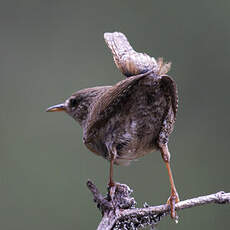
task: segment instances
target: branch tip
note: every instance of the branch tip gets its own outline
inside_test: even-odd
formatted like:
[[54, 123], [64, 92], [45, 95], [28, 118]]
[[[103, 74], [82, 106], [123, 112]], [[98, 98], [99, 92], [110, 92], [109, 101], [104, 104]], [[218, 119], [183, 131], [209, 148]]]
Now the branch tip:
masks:
[[[154, 226], [159, 223], [162, 218], [170, 213], [169, 209], [169, 205], [165, 204], [157, 206], [152, 206], [146, 205], [142, 208], [135, 208], [136, 203], [133, 197], [131, 197], [132, 190], [127, 185], [123, 184], [116, 183], [112, 189], [108, 189], [108, 194], [104, 197], [99, 191], [95, 185], [91, 180], [87, 180], [87, 186], [92, 193], [97, 206], [102, 213], [103, 217], [97, 229], [98, 230], [126, 229], [130, 229], [134, 230], [149, 226]], [[176, 210], [182, 210], [182, 209], [194, 207], [211, 203], [222, 204], [226, 204], [230, 203], [230, 193], [225, 193], [223, 190], [214, 194], [207, 195], [194, 198], [178, 202], [176, 205]]]

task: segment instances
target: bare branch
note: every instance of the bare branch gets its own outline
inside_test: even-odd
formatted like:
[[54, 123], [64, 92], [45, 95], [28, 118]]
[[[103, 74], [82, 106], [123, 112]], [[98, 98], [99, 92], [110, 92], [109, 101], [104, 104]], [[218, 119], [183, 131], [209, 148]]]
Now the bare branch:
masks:
[[[98, 208], [101, 210], [103, 217], [97, 229], [98, 230], [126, 229], [139, 229], [148, 226], [153, 226], [157, 224], [161, 219], [163, 217], [168, 215], [170, 211], [170, 208], [168, 204], [163, 205], [140, 208], [135, 208], [136, 203], [133, 197], [131, 197], [132, 190], [126, 185], [117, 183], [108, 193], [106, 197], [101, 194], [96, 187], [90, 180], [86, 183], [88, 187], [93, 194], [94, 200], [97, 204]], [[209, 195], [202, 196], [182, 201], [176, 204], [176, 210], [180, 210], [193, 207], [207, 204], [212, 203], [221, 204], [225, 204], [230, 203], [230, 193], [226, 193], [222, 191], [217, 193]]]

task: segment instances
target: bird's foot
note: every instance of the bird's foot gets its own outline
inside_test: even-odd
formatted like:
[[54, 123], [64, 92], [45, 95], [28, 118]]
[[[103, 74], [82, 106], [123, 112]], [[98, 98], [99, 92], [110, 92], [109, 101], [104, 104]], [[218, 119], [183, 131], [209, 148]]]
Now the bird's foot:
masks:
[[117, 183], [112, 180], [110, 180], [108, 184], [108, 188], [110, 189], [110, 188], [115, 186], [116, 184]]
[[174, 191], [172, 191], [170, 196], [167, 201], [167, 204], [171, 205], [170, 206], [170, 212], [171, 218], [175, 220], [176, 223], [178, 223], [178, 218], [175, 208], [176, 203], [178, 203], [180, 201], [179, 196], [176, 190]]
[[107, 199], [113, 207], [113, 209], [116, 213], [116, 210], [123, 210], [127, 209], [134, 208], [136, 204], [136, 202], [132, 196], [131, 195], [133, 191], [125, 184], [122, 184], [118, 182], [114, 182], [112, 187], [110, 186], [108, 186], [108, 188]]
[[116, 188], [116, 183], [114, 181], [110, 181], [108, 185], [108, 189], [110, 198], [112, 201], [115, 194]]

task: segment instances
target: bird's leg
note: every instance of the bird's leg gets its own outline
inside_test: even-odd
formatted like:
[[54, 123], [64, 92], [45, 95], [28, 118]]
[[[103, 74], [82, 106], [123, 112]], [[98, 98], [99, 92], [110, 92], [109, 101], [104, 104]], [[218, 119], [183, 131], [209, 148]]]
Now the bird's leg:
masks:
[[114, 186], [115, 184], [113, 180], [113, 168], [114, 162], [114, 158], [112, 155], [112, 158], [110, 160], [110, 167], [109, 180], [109, 184], [108, 184], [110, 188]]
[[110, 164], [109, 179], [108, 190], [109, 188], [109, 194], [112, 201], [115, 193], [116, 188], [115, 184], [116, 185], [113, 179], [113, 169], [114, 163], [116, 156], [116, 150], [112, 151], [111, 150], [110, 160]]
[[170, 206], [171, 216], [173, 219], [177, 219], [177, 215], [175, 209], [175, 204], [180, 201], [179, 198], [174, 182], [172, 173], [170, 165], [170, 152], [169, 152], [167, 144], [163, 145], [162, 145], [160, 149], [162, 157], [166, 165], [168, 172], [171, 188], [171, 194], [167, 202]]

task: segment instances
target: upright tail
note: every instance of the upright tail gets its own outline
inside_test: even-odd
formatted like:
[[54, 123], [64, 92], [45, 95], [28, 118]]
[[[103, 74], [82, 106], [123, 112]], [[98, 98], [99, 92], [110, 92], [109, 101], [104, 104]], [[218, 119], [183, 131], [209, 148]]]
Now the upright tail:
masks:
[[128, 77], [144, 73], [149, 71], [155, 68], [157, 73], [158, 71], [158, 66], [156, 61], [155, 58], [151, 57], [148, 55], [144, 53], [139, 53], [134, 50], [123, 33], [118, 32], [115, 32], [111, 33], [105, 33], [104, 36], [105, 41], [108, 46], [112, 52], [115, 63], [118, 68], [124, 75]]

